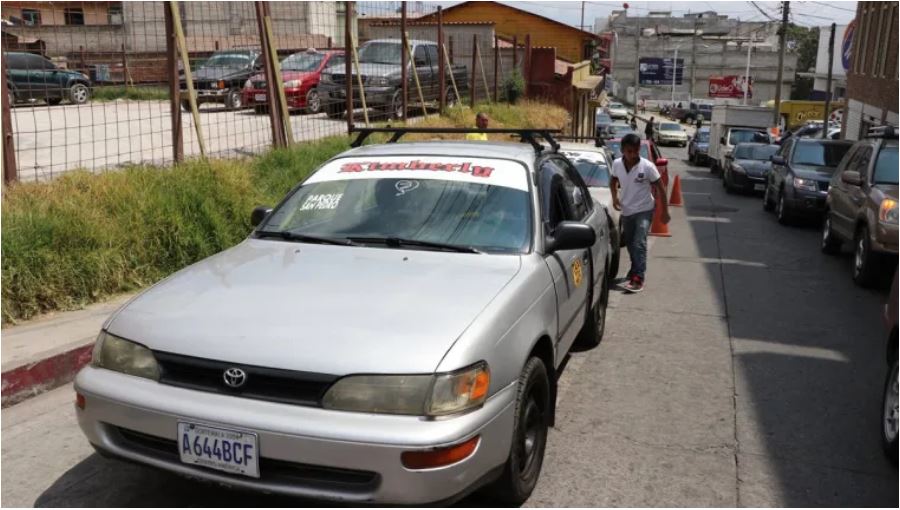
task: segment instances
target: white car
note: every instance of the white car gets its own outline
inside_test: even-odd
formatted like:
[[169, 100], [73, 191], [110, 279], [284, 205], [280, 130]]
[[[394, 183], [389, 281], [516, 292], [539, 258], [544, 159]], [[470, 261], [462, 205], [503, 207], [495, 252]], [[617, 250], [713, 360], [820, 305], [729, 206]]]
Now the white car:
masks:
[[654, 126], [653, 137], [655, 142], [659, 145], [678, 145], [682, 147], [686, 146], [688, 142], [688, 136], [684, 129], [680, 124], [673, 122], [662, 122]]
[[607, 110], [610, 116], [614, 119], [627, 119], [628, 115], [629, 115], [628, 110], [622, 103], [612, 102], [607, 106]]

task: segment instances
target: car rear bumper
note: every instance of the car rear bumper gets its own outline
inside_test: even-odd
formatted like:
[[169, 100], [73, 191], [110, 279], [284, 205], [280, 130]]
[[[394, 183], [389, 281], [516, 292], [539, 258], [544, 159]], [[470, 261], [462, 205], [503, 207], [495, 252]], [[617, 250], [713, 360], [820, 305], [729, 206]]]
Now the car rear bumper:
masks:
[[[181, 475], [235, 487], [286, 495], [355, 503], [422, 504], [448, 500], [465, 493], [497, 474], [509, 455], [514, 420], [516, 387], [513, 383], [492, 396], [482, 408], [460, 416], [433, 421], [418, 417], [353, 413], [281, 404], [179, 388], [90, 366], [81, 371], [75, 381], [76, 391], [85, 397], [85, 407], [77, 412], [78, 423], [91, 444], [104, 454], [177, 473]], [[235, 475], [179, 461], [177, 424], [184, 421], [256, 433], [258, 437], [260, 479]], [[477, 436], [481, 439], [470, 457], [444, 467], [420, 470], [406, 469], [401, 462], [401, 453], [454, 445]]]
[[[251, 107], [264, 105], [268, 105], [267, 89], [242, 89], [242, 101], [244, 105]], [[306, 96], [308, 89], [296, 88], [284, 89], [286, 99], [289, 107], [294, 108], [302, 108], [306, 106]]]
[[[212, 90], [208, 89], [196, 90], [195, 88], [195, 96], [198, 103], [211, 102], [224, 102], [230, 90], [228, 89], [220, 89]], [[190, 99], [190, 92], [186, 90], [181, 90], [180, 94], [180, 98], [182, 101], [186, 101]]]

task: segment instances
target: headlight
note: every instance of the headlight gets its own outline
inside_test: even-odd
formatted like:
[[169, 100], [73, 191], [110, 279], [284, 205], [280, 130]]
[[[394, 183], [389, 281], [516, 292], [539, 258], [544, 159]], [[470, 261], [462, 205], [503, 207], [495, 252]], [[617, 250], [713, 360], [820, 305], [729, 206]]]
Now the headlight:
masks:
[[94, 346], [92, 354], [92, 366], [103, 368], [139, 377], [149, 378], [155, 380], [159, 380], [159, 367], [152, 352], [146, 347], [110, 334], [105, 331], [101, 331]]
[[459, 413], [481, 405], [487, 396], [490, 378], [488, 367], [482, 362], [471, 367], [451, 373], [431, 375], [369, 375], [349, 376], [340, 380], [331, 387], [323, 398], [323, 407], [330, 409], [361, 412], [426, 416], [440, 416]]
[[793, 180], [793, 185], [795, 189], [803, 190], [808, 191], [817, 191], [817, 184], [815, 180], [799, 178], [795, 177]]
[[252, 82], [249, 78], [244, 84], [243, 87], [244, 89], [248, 89], [252, 88]]
[[287, 88], [299, 88], [302, 84], [302, 80], [297, 79], [295, 80], [290, 80], [284, 83], [284, 87]]
[[733, 164], [731, 168], [732, 168], [732, 171], [737, 173], [742, 174], [746, 173], [744, 169], [739, 165], [735, 165]]
[[220, 80], [216, 83], [216, 87], [219, 89], [223, 89], [227, 88], [226, 84], [224, 80]]
[[389, 85], [390, 81], [389, 78], [385, 77], [373, 77], [371, 78], [370, 79], [370, 83], [375, 86], [385, 86]]
[[883, 222], [897, 224], [898, 222], [898, 202], [892, 199], [884, 199], [881, 203], [879, 213], [879, 220]]
[[327, 73], [322, 73], [320, 76], [320, 82], [325, 83], [329, 83], [333, 82], [333, 78], [331, 74]]

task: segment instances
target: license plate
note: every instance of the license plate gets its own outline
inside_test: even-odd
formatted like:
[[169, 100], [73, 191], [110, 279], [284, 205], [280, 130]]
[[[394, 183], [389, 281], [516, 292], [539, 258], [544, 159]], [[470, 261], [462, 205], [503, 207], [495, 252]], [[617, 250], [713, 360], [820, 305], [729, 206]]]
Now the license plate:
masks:
[[267, 98], [265, 94], [255, 94], [254, 99], [255, 101], [260, 102], [265, 102]]
[[208, 426], [185, 422], [178, 422], [178, 433], [180, 458], [183, 463], [202, 466], [230, 473], [259, 478], [258, 459], [258, 436], [254, 433]]
[[755, 184], [754, 186], [754, 190], [757, 191], [764, 191], [766, 186], [765, 184]]

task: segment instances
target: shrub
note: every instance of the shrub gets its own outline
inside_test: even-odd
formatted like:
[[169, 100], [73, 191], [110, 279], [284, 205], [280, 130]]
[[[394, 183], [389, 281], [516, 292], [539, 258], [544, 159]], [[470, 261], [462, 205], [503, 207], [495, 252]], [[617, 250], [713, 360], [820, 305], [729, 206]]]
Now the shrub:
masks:
[[518, 99], [525, 94], [525, 82], [520, 70], [515, 70], [503, 83], [503, 89], [507, 101], [511, 104], [517, 103]]

